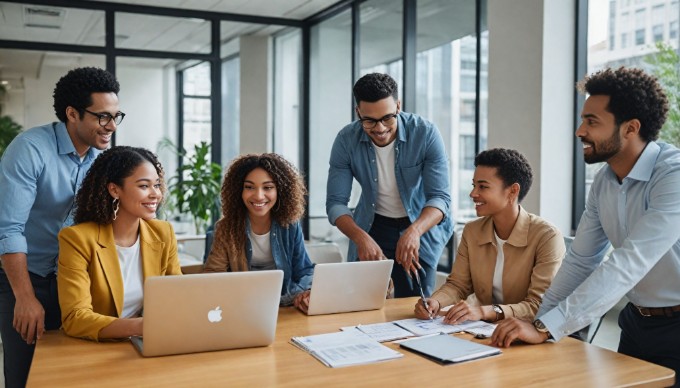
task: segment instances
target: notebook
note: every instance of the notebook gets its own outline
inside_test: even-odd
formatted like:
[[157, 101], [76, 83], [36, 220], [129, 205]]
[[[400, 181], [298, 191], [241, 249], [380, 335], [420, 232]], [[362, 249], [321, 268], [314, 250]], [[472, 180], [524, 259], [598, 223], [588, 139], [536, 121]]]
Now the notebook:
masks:
[[151, 277], [146, 280], [144, 287], [143, 337], [132, 337], [132, 343], [143, 356], [158, 356], [270, 345], [274, 341], [283, 277], [283, 270], [268, 271], [232, 272], [222, 273]]
[[492, 356], [501, 354], [501, 350], [497, 348], [445, 334], [438, 334], [440, 335], [429, 336], [407, 340], [400, 343], [400, 346], [443, 364], [458, 363]]
[[383, 307], [385, 300], [393, 264], [393, 260], [381, 260], [379, 261], [347, 262], [341, 263], [317, 264], [315, 267], [308, 311], [308, 315], [315, 315], [378, 309]]

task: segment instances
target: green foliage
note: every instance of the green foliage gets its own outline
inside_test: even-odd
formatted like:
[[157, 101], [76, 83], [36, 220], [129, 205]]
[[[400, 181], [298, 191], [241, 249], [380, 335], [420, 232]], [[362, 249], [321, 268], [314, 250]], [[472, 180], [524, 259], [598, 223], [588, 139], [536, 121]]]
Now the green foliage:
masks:
[[22, 128], [20, 125], [15, 122], [8, 116], [0, 116], [0, 155], [1, 157], [6, 148], [15, 137], [21, 132]]
[[168, 139], [161, 141], [161, 145], [169, 148], [170, 144], [175, 151], [184, 158], [182, 166], [178, 168], [177, 175], [168, 180], [169, 191], [172, 203], [178, 212], [191, 214], [197, 233], [204, 233], [212, 218], [219, 216], [219, 201], [221, 186], [222, 169], [220, 165], [210, 161], [210, 143], [202, 142], [194, 147], [195, 154], [187, 157], [187, 152], [183, 149], [178, 150]]
[[674, 145], [680, 147], [680, 57], [676, 51], [668, 44], [661, 42], [657, 42], [656, 45], [658, 52], [648, 56], [645, 61], [652, 66], [652, 72], [658, 79], [665, 91], [669, 101], [669, 108], [668, 117], [663, 127], [660, 132], [659, 139], [663, 141]]

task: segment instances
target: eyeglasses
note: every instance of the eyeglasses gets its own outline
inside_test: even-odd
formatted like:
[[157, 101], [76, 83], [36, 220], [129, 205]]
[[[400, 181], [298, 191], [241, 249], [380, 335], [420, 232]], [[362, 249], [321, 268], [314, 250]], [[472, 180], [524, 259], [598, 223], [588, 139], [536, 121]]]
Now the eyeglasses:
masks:
[[389, 114], [385, 116], [380, 119], [364, 118], [360, 118], [361, 123], [364, 129], [372, 129], [376, 127], [379, 121], [383, 126], [387, 127], [391, 126], [395, 124], [398, 116], [396, 112], [395, 114]]
[[113, 120], [116, 125], [120, 124], [125, 117], [125, 113], [119, 112], [114, 116], [108, 113], [98, 113], [92, 112], [84, 108], [84, 111], [98, 117], [100, 126], [104, 127], [107, 125]]

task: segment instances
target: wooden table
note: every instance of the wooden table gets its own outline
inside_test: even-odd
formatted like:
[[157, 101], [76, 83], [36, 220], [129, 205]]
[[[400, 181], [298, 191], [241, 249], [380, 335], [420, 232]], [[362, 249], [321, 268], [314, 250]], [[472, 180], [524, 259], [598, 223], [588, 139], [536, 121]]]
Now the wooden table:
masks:
[[[150, 386], [244, 386], [252, 387], [287, 386], [395, 386], [496, 386], [511, 387], [542, 386], [603, 387], [636, 385], [657, 387], [673, 385], [675, 375], [672, 370], [565, 337], [561, 342], [530, 346], [518, 344], [504, 350], [500, 356], [454, 365], [443, 366], [402, 349], [403, 358], [382, 363], [334, 369], [325, 366], [311, 356], [288, 343], [290, 337], [338, 331], [341, 326], [389, 321], [411, 317], [416, 298], [387, 300], [383, 310], [307, 317], [293, 308], [280, 308], [276, 339], [272, 346], [256, 348], [151, 358], [142, 358], [129, 342], [97, 343], [68, 337], [57, 331], [47, 333], [38, 343], [28, 381], [28, 387], [89, 386], [103, 387]], [[399, 349], [396, 344], [387, 344], [392, 348]]]

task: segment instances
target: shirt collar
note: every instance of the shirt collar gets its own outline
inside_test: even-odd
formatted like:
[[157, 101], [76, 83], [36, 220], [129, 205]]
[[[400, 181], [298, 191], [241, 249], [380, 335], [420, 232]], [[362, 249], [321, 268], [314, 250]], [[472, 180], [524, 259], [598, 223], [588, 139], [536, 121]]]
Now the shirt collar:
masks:
[[626, 177], [627, 178], [634, 179], [640, 181], [649, 181], [651, 178], [655, 164], [660, 152], [660, 147], [656, 142], [650, 141], [645, 148], [630, 172]]
[[[67, 155], [72, 154], [79, 158], [81, 157], [77, 152], [66, 127], [65, 123], [61, 122], [57, 122], [55, 126], [56, 137], [57, 141], [58, 154], [63, 155]], [[99, 151], [94, 148], [95, 147], [90, 146], [83, 160], [84, 162], [92, 160], [97, 155]]]
[[[528, 236], [530, 224], [530, 217], [528, 212], [520, 205], [520, 211], [517, 220], [509, 237], [505, 242], [511, 245], [519, 247], [527, 246], [528, 242]], [[491, 243], [495, 243], [496, 239], [495, 238], [492, 218], [490, 216], [482, 227], [482, 232], [480, 236], [480, 245]]]

